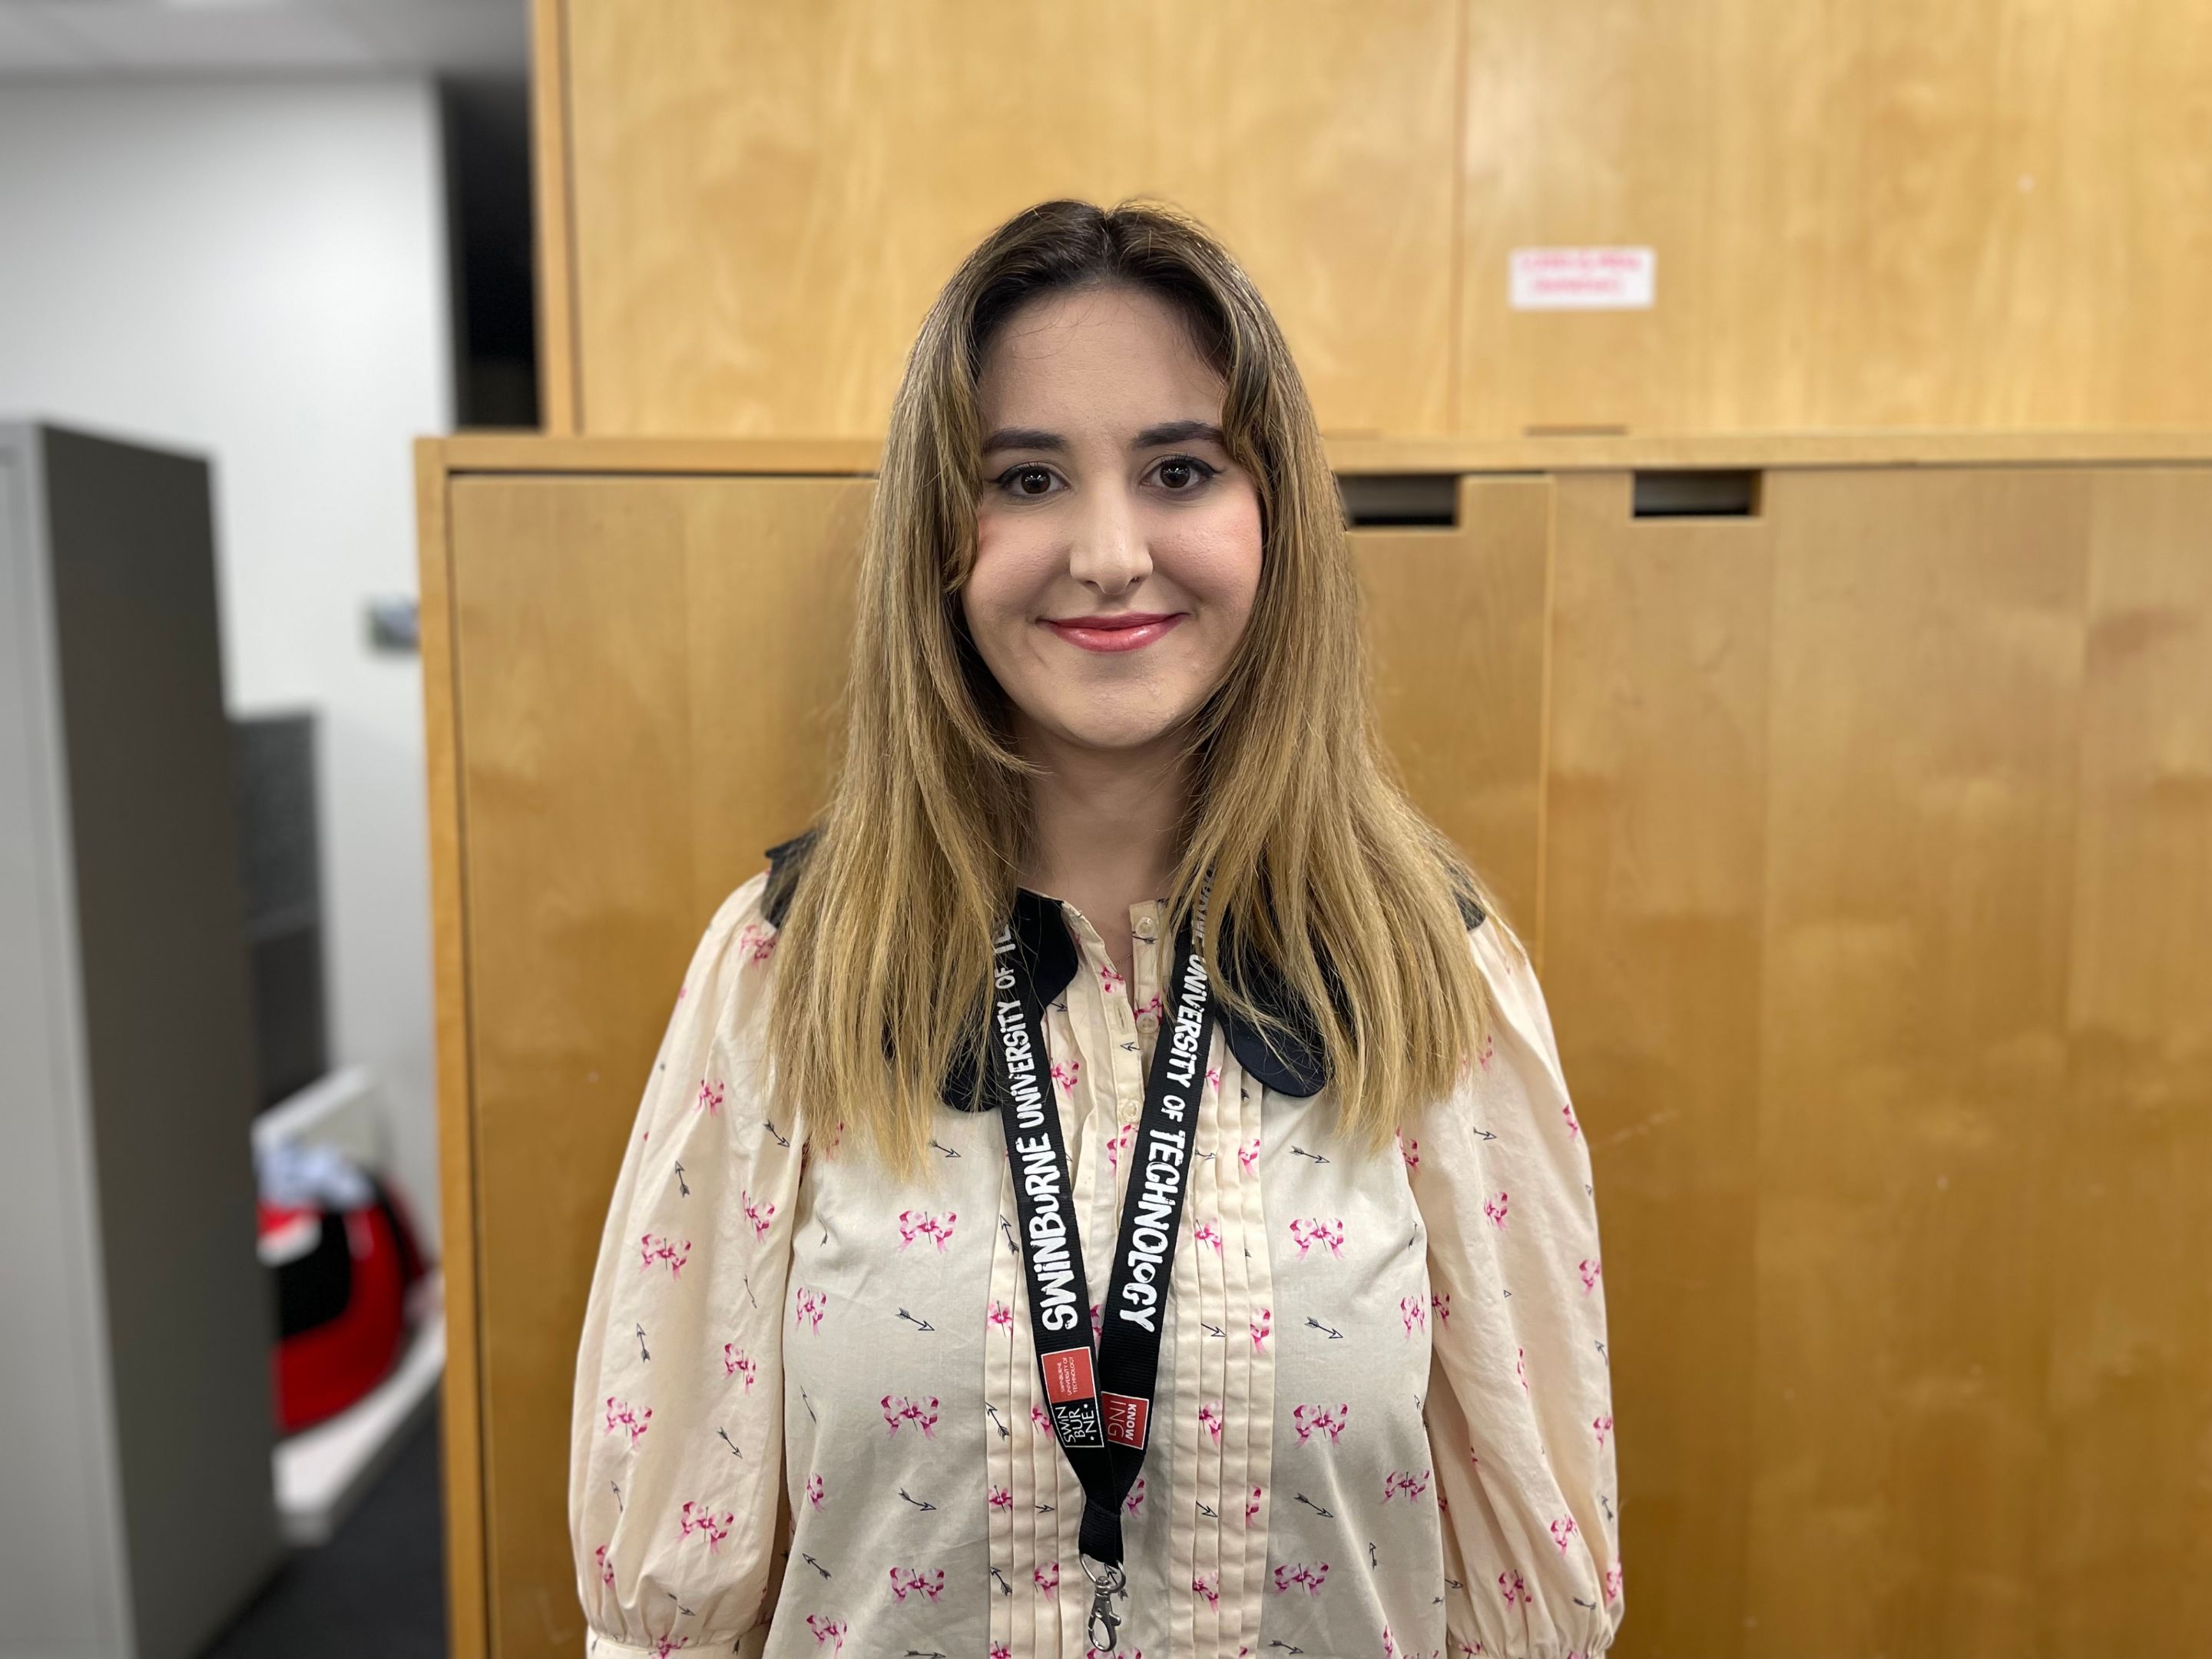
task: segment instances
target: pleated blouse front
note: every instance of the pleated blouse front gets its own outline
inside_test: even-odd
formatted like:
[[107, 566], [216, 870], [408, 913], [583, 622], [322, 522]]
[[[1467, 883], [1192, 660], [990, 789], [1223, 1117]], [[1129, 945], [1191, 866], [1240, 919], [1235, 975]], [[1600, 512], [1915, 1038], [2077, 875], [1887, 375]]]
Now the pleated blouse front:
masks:
[[[865, 1158], [812, 1152], [841, 1132], [767, 1104], [763, 1029], [775, 940], [760, 874], [728, 896], [701, 938], [648, 1081], [611, 1202], [577, 1363], [568, 1514], [591, 1652], [609, 1659], [703, 1649], [783, 1659], [839, 1654], [1083, 1659], [1088, 1596], [1076, 1549], [1083, 1494], [1043, 1413], [1015, 1231], [1012, 1174], [997, 1117], [941, 1109], [927, 1177], [896, 1182]], [[1534, 973], [1483, 924], [1468, 937], [1503, 1013], [1494, 1047], [1449, 1099], [1406, 1119], [1395, 1147], [1372, 1157], [1339, 1143], [1326, 1089], [1303, 1097], [1262, 1085], [1216, 1030], [1164, 1336], [1150, 1448], [1123, 1516], [1131, 1589], [1120, 1656], [1592, 1656], [1608, 1646], [1623, 1609], [1600, 1258], [1589, 1165]], [[1044, 1021], [1092, 1297], [1103, 1296], [1170, 957], [1158, 902], [1133, 908], [1133, 981], [1124, 985], [1089, 919], [1060, 903], [1078, 968]]]

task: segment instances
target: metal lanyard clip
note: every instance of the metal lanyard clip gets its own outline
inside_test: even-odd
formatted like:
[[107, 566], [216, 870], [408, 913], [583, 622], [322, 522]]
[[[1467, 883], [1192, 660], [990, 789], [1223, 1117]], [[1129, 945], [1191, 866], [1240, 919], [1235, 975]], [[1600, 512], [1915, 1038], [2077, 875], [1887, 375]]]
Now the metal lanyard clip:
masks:
[[1081, 1565], [1095, 1588], [1086, 1629], [1088, 1646], [1097, 1655], [1111, 1655], [1116, 1649], [1121, 1620], [1112, 1610], [1112, 1597], [1126, 1591], [1126, 1577], [1120, 1564], [1094, 1563], [1089, 1556], [1080, 1556]]

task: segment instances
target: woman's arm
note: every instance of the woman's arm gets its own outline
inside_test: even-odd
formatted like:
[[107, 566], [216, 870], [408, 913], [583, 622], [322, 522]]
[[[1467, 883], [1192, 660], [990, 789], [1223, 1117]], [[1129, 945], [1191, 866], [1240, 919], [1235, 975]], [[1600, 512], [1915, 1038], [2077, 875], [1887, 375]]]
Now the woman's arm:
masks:
[[1565, 1086], [1547, 1010], [1532, 967], [1486, 922], [1471, 930], [1471, 945], [1502, 1012], [1491, 1051], [1468, 1071], [1461, 1087], [1404, 1131], [1410, 1181], [1430, 1231], [1432, 1364], [1426, 1411], [1446, 1537], [1448, 1651], [1508, 1659], [1591, 1659], [1612, 1644], [1624, 1611], [1605, 1314], [1589, 1156]]
[[765, 871], [725, 899], [696, 948], [645, 1089], [606, 1215], [577, 1358], [571, 1431], [568, 1522], [591, 1655], [605, 1659], [665, 1654], [678, 1646], [757, 1652], [781, 1572], [776, 1536], [781, 1480], [782, 1311], [804, 1142], [803, 1125], [778, 1118], [761, 1091], [767, 980], [775, 931], [762, 917]]

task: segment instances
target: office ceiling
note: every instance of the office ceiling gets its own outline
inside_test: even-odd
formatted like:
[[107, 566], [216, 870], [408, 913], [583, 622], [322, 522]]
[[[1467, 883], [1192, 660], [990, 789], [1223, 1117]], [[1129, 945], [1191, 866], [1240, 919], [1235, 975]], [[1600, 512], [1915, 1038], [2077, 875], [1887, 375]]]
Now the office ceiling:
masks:
[[424, 71], [448, 75], [518, 75], [526, 71], [528, 0], [0, 0], [0, 80], [143, 75]]

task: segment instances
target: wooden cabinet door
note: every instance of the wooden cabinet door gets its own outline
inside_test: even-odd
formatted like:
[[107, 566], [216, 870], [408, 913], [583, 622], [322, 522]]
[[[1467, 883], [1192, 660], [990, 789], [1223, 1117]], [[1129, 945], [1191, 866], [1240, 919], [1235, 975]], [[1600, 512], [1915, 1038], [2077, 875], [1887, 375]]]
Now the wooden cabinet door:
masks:
[[2212, 1554], [2197, 1408], [2212, 1386], [2212, 1333], [2199, 1265], [2212, 1256], [2202, 1175], [2212, 1161], [2212, 469], [2041, 467], [1771, 470], [1753, 517], [1637, 518], [1628, 472], [1558, 480], [1544, 849], [1545, 985], [1595, 1160], [1603, 1224], [1631, 1604], [1623, 1650], [1724, 1656], [2158, 1651], [2208, 1628]]
[[502, 1656], [580, 1652], [584, 1633], [566, 1531], [568, 1430], [580, 1324], [613, 1178], [690, 952], [720, 899], [764, 866], [761, 850], [802, 825], [823, 796], [833, 755], [860, 528], [872, 483], [859, 478], [460, 477], [450, 486], [454, 694], [458, 714], [477, 1370], [484, 1595], [491, 1652]]

